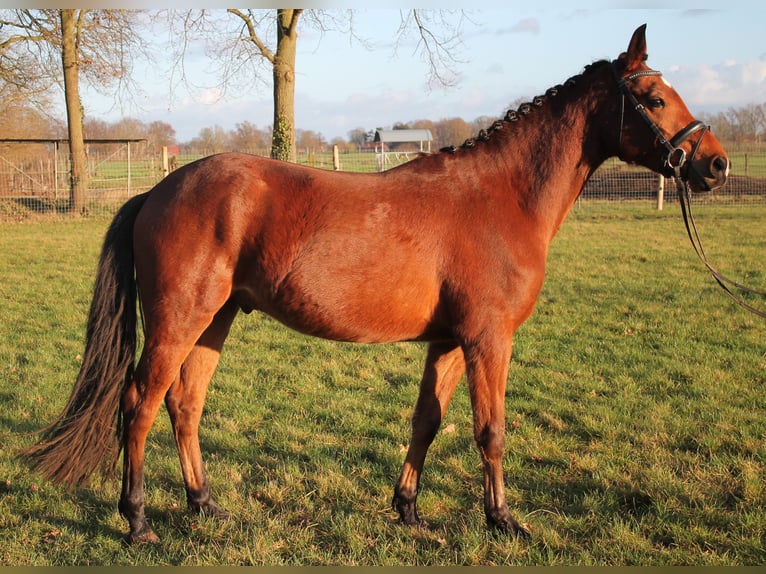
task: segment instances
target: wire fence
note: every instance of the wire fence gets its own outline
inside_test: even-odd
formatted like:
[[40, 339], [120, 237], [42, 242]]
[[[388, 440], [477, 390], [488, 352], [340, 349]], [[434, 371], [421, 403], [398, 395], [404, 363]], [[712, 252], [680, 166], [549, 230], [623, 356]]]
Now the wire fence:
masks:
[[[0, 143], [0, 221], [23, 221], [43, 217], [70, 217], [69, 178], [69, 156], [66, 144], [52, 140], [48, 142]], [[150, 189], [172, 170], [210, 154], [207, 150], [159, 150], [142, 141], [124, 140], [119, 142], [96, 142], [87, 144], [88, 182], [87, 213], [91, 216], [111, 216], [122, 203], [132, 196]], [[677, 201], [673, 183], [643, 168], [628, 165], [612, 158], [599, 168], [586, 185], [578, 201], [577, 207], [585, 209], [606, 203], [627, 202], [643, 205], [648, 209], [661, 209], [666, 203]], [[728, 150], [732, 161], [732, 171], [729, 181], [720, 191], [696, 196], [697, 203], [723, 205], [766, 204], [766, 144], [761, 146], [737, 147]], [[373, 151], [304, 151], [298, 153], [298, 163], [324, 169], [354, 172], [374, 172], [389, 168], [417, 157], [418, 153], [403, 151], [384, 157]], [[268, 156], [268, 150], [249, 150], [257, 155]]]

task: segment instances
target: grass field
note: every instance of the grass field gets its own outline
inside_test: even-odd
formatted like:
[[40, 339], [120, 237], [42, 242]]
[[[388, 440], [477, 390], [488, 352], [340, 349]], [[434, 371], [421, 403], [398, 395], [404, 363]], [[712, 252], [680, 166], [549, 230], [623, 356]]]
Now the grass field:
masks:
[[[470, 407], [465, 384], [459, 387], [445, 422], [429, 454], [420, 497], [420, 515], [431, 523], [430, 530], [402, 528], [388, 505], [402, 461], [424, 353], [421, 344], [343, 345], [297, 335], [262, 315], [238, 317], [207, 399], [201, 438], [215, 497], [234, 517], [224, 522], [187, 515], [177, 458], [166, 414], [158, 417], [147, 448], [147, 512], [162, 543], [131, 548], [122, 542], [127, 526], [116, 511], [120, 485], [114, 480], [72, 493], [30, 474], [16, 453], [33, 440], [26, 434], [49, 422], [65, 403], [77, 372], [95, 264], [106, 220], [0, 225], [0, 558], [2, 565], [189, 565], [208, 564], [311, 565], [632, 564], [757, 565], [766, 561], [766, 321], [739, 309], [723, 294], [691, 252], [677, 208], [658, 212], [625, 204], [575, 209], [551, 247], [547, 279], [535, 313], [517, 334], [506, 399], [508, 430], [505, 464], [509, 501], [518, 519], [531, 525], [533, 540], [527, 543], [492, 534], [484, 524], [480, 464], [472, 439]], [[722, 271], [763, 289], [766, 285], [764, 206], [701, 209], [698, 221], [709, 257]]]

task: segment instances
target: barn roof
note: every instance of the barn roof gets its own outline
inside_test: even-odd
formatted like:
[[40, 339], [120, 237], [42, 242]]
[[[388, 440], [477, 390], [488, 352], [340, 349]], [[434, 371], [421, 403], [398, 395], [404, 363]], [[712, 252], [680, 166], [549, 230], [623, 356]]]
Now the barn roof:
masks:
[[406, 129], [384, 130], [379, 129], [375, 131], [374, 142], [393, 143], [434, 141], [431, 132], [427, 129]]

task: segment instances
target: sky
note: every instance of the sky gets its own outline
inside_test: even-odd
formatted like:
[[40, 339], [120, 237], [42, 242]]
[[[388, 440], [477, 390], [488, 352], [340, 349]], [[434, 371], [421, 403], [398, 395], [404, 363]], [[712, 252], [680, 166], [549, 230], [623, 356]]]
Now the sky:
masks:
[[[582, 71], [584, 66], [598, 59], [613, 59], [626, 49], [633, 31], [646, 22], [649, 65], [662, 71], [688, 104], [692, 113], [724, 111], [731, 107], [766, 103], [766, 10], [743, 6], [737, 1], [695, 4], [704, 8], [685, 7], [682, 0], [672, 9], [654, 8], [667, 2], [645, 2], [626, 9], [636, 3], [572, 2], [548, 0], [541, 9], [530, 3], [477, 1], [468, 13], [470, 21], [464, 24], [457, 85], [447, 88], [427, 85], [428, 69], [410, 42], [394, 48], [393, 40], [405, 5], [383, 9], [356, 9], [355, 33], [368, 41], [366, 46], [339, 31], [320, 34], [306, 25], [300, 28], [296, 76], [296, 128], [321, 133], [328, 142], [360, 127], [366, 130], [422, 119], [438, 120], [457, 117], [470, 121], [482, 116], [499, 117], [516, 101], [534, 96]], [[265, 69], [263, 81], [246, 94], [221, 96], [215, 89], [200, 88], [191, 93], [176, 87], [172, 94], [167, 76], [168, 62], [160, 58], [151, 66], [137, 65], [134, 73], [144, 89], [131, 105], [115, 106], [115, 101], [86, 90], [82, 97], [87, 116], [112, 121], [128, 116], [147, 122], [161, 120], [174, 126], [179, 143], [195, 138], [203, 128], [217, 125], [227, 130], [246, 120], [264, 129], [272, 123], [272, 90], [269, 69]], [[186, 66], [194, 82], [202, 86], [215, 84], [214, 67], [201, 51]]]

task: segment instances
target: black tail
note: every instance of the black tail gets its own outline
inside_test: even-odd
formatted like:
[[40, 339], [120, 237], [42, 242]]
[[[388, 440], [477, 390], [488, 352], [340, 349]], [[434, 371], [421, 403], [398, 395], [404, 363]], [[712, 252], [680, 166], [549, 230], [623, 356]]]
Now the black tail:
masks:
[[148, 194], [144, 194], [130, 199], [117, 213], [105, 237], [100, 258], [88, 320], [82, 366], [67, 404], [56, 420], [41, 430], [41, 441], [24, 451], [23, 456], [31, 462], [32, 466], [54, 481], [73, 487], [87, 483], [92, 474], [101, 466], [108, 473], [114, 473], [121, 449], [120, 432], [120, 404], [122, 395], [133, 374], [137, 343], [137, 295], [132, 242], [134, 221]]

